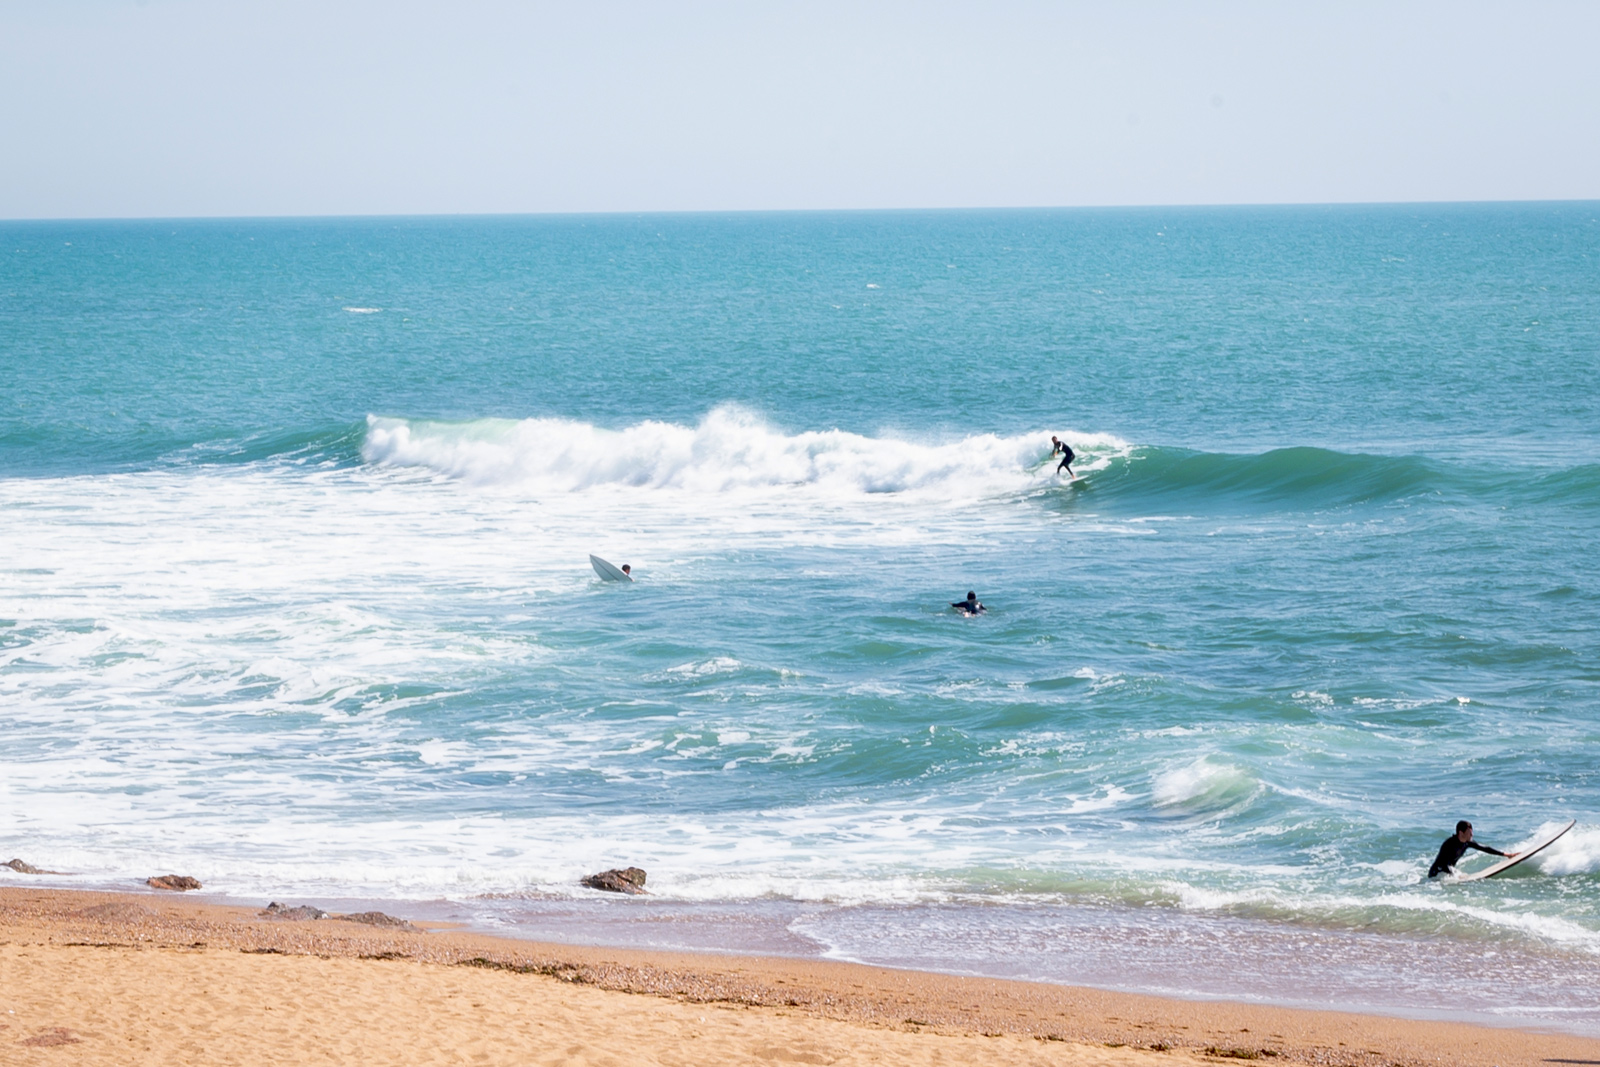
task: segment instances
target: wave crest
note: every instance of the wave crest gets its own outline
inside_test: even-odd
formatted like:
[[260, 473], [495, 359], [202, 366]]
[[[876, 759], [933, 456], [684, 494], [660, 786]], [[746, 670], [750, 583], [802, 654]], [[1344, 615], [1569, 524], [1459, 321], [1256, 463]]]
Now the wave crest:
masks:
[[[1600, 826], [1580, 823], [1544, 852], [1528, 861], [1545, 874], [1557, 876], [1600, 872]], [[1550, 821], [1543, 824], [1530, 836], [1509, 850], [1518, 851], [1558, 830], [1564, 824], [1559, 821]]]
[[[835, 430], [783, 434], [740, 408], [720, 407], [694, 427], [648, 420], [621, 430], [607, 430], [585, 422], [559, 418], [485, 419], [456, 423], [369, 416], [361, 455], [370, 464], [421, 468], [476, 484], [521, 484], [548, 491], [577, 491], [608, 486], [713, 493], [772, 487], [809, 486], [853, 494], [924, 492], [951, 497], [1021, 491], [1053, 479], [1053, 467], [1039, 465], [1049, 433], [1006, 437], [985, 433], [946, 443], [928, 443]], [[1066, 439], [1092, 463], [1092, 454], [1126, 451], [1128, 445], [1110, 435], [1068, 435]]]
[[[980, 499], [1067, 489], [1048, 456], [1050, 430], [1007, 436], [980, 433], [957, 440], [932, 441], [829, 430], [785, 434], [742, 408], [719, 406], [694, 426], [647, 420], [615, 431], [568, 418], [482, 419], [457, 422], [367, 416], [360, 456], [371, 465], [417, 468], [471, 484], [521, 486], [545, 493], [624, 488], [716, 494], [765, 489], [814, 489], [823, 499], [873, 494], [911, 494], [938, 500]], [[1422, 456], [1344, 453], [1306, 445], [1254, 454], [1207, 453], [1174, 446], [1134, 446], [1112, 435], [1061, 432], [1079, 455], [1075, 467], [1090, 495], [1062, 494], [1061, 499], [1115, 512], [1152, 513], [1282, 512], [1383, 505], [1426, 498], [1449, 501], [1590, 507], [1600, 504], [1600, 464], [1539, 473], [1465, 467]]]
[[1244, 768], [1215, 761], [1208, 755], [1190, 763], [1170, 768], [1155, 776], [1152, 783], [1152, 802], [1156, 809], [1170, 815], [1204, 818], [1215, 818], [1241, 810], [1252, 802], [1263, 790], [1263, 785]]

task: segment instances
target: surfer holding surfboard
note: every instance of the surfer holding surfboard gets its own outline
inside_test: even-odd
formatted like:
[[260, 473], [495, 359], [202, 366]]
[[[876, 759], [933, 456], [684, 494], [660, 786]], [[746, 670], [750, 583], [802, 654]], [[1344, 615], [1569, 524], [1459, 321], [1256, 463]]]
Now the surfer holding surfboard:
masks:
[[1457, 822], [1455, 834], [1448, 838], [1441, 844], [1437, 856], [1430, 869], [1428, 877], [1433, 878], [1441, 874], [1454, 873], [1455, 866], [1469, 849], [1484, 852], [1495, 856], [1508, 857], [1507, 853], [1502, 852], [1492, 847], [1480, 844], [1473, 840], [1473, 828], [1470, 822], [1464, 820]]
[[1459, 882], [1472, 882], [1496, 876], [1543, 852], [1575, 827], [1576, 820], [1570, 820], [1553, 833], [1549, 833], [1517, 852], [1507, 854], [1472, 841], [1472, 824], [1463, 820], [1457, 824], [1457, 833], [1443, 843], [1429, 873], [1430, 879], [1442, 873], [1454, 873], [1454, 866], [1469, 848], [1503, 857], [1501, 861], [1487, 868], [1456, 876]]

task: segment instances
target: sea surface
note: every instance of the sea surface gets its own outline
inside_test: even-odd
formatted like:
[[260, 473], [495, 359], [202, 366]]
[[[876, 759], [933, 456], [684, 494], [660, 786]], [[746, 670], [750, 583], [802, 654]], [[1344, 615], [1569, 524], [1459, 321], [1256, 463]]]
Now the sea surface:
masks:
[[[131, 887], [170, 870], [240, 902], [365, 902], [526, 937], [807, 955], [1168, 993], [1600, 1030], [1600, 204], [1351, 207], [0, 223], [0, 854], [69, 874], [31, 878], [0, 867], [3, 884]], [[1505, 851], [1576, 819], [1563, 841], [1500, 879], [1428, 882], [1432, 854], [1461, 817]], [[650, 897], [618, 898], [578, 887], [581, 875], [630, 863], [648, 870]], [[635, 568], [630, 586], [597, 580], [589, 553]], [[1052, 433], [1078, 451], [1075, 483], [1054, 473]], [[969, 620], [948, 607], [971, 588], [989, 611]]]

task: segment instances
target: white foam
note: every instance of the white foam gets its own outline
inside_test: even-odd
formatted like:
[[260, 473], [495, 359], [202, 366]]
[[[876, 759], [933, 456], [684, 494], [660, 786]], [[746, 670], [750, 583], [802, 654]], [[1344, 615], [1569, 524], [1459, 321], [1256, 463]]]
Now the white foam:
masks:
[[1175, 882], [1167, 884], [1183, 908], [1201, 911], [1226, 911], [1240, 908], [1279, 915], [1328, 919], [1342, 915], [1359, 916], [1364, 923], [1372, 923], [1382, 911], [1461, 917], [1488, 929], [1518, 933], [1589, 952], [1600, 952], [1600, 933], [1565, 918], [1512, 907], [1493, 908], [1419, 888], [1362, 896], [1332, 893], [1309, 896], [1266, 885], [1240, 889], [1220, 889]]
[[1102, 794], [1097, 796], [1073, 798], [1071, 803], [1065, 810], [1065, 814], [1070, 815], [1109, 810], [1119, 806], [1132, 797], [1121, 786], [1111, 785], [1105, 789]]
[[737, 671], [744, 667], [741, 662], [731, 657], [719, 656], [706, 661], [686, 663], [667, 668], [666, 673], [702, 677]]
[[[1049, 435], [1044, 431], [1009, 437], [981, 434], [947, 442], [868, 436], [837, 430], [784, 434], [742, 409], [725, 405], [710, 412], [696, 427], [648, 420], [616, 431], [569, 419], [479, 420], [454, 424], [369, 416], [363, 455], [368, 462], [385, 466], [419, 468], [475, 485], [513, 485], [544, 493], [623, 488], [684, 491], [701, 496], [746, 490], [809, 489], [832, 495], [917, 493], [952, 499], [998, 495], [1055, 483], [1053, 472], [1043, 460]], [[1066, 439], [1084, 455], [1083, 470], [1092, 470], [1129, 449], [1128, 443], [1107, 434], [1066, 434]]]
[[[1566, 875], [1592, 873], [1600, 870], [1600, 827], [1580, 823], [1547, 849], [1527, 862], [1548, 875]], [[1566, 821], [1554, 821], [1543, 824], [1525, 840], [1506, 850], [1514, 852], [1529, 846], [1559, 830]]]
[[1259, 782], [1243, 768], [1217, 761], [1208, 755], [1194, 761], [1169, 769], [1155, 776], [1152, 785], [1152, 799], [1157, 808], [1175, 809], [1189, 813], [1214, 815], [1236, 808], [1252, 799], [1262, 788]]
[[[1031, 482], [1038, 435], [922, 443], [835, 433], [786, 435], [724, 411], [696, 427], [658, 426], [679, 450], [635, 486], [583, 447], [564, 461], [527, 444], [578, 425], [469, 424], [459, 441], [438, 424], [398, 423], [368, 441], [394, 445], [366, 467], [324, 471], [260, 465], [61, 479], [0, 479], [5, 611], [29, 640], [0, 650], [0, 691], [11, 754], [0, 780], [0, 839], [29, 860], [91, 878], [162, 869], [192, 871], [223, 891], [438, 896], [529, 890], [570, 894], [601, 857], [645, 865], [661, 894], [708, 900], [775, 895], [807, 900], [911, 902], [948, 899], [964, 870], [1069, 871], [1102, 828], [1143, 803], [1099, 770], [1026, 801], [1020, 788], [982, 800], [932, 795], [914, 803], [817, 805], [692, 818], [607, 812], [544, 818], [478, 816], [484, 795], [449, 792], [474, 775], [497, 774], [518, 781], [571, 772], [687, 785], [734, 765], [802, 763], [855, 743], [845, 732], [727, 708], [720, 699], [796, 676], [762, 653], [742, 652], [749, 663], [687, 641], [644, 678], [663, 687], [615, 717], [516, 714], [464, 725], [451, 694], [482, 692], [481, 679], [519, 664], [559, 663], [545, 593], [591, 596], [608, 609], [630, 604], [705, 564], [708, 542], [718, 545], [714, 577], [777, 545], [925, 545], [942, 536], [967, 546], [1011, 519], [1033, 526], [1039, 512], [997, 507], [978, 531], [960, 510], [895, 503], [918, 493], [1002, 492]], [[1151, 795], [1163, 815], [1207, 820], [1235, 809], [1266, 788], [1223, 754], [1196, 759], [1199, 738], [1172, 745], [1187, 755], [1151, 776]], [[586, 562], [600, 530], [661, 581], [625, 591], [597, 584]], [[1132, 834], [1127, 868], [1261, 879], [1303, 878], [1305, 873], [1206, 867], [1192, 856], [1138, 855], [1161, 839]], [[1553, 874], [1596, 870], [1600, 839], [1588, 825], [1530, 865]], [[1048, 757], [1084, 743], [1072, 734], [1040, 731], [1002, 742], [1004, 752]], [[902, 698], [892, 680], [867, 677], [818, 688]], [[618, 447], [635, 463], [633, 434], [588, 429], [594, 449]], [[1082, 667], [1072, 674], [1096, 685], [1120, 683], [1123, 676]], [[1316, 911], [1318, 900], [1285, 891], [1287, 912]], [[1153, 735], [1219, 734], [1223, 727], [1194, 724]], [[683, 720], [686, 691], [713, 697]], [[443, 717], [430, 723], [408, 712], [420, 704]], [[947, 738], [916, 724], [915, 743]], [[1070, 438], [1100, 462], [1091, 439]]]

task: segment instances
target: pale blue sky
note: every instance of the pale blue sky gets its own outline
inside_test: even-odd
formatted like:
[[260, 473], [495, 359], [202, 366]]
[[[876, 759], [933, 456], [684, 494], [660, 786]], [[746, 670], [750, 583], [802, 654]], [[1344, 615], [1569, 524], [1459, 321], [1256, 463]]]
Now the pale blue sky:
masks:
[[54, 0], [0, 0], [0, 217], [447, 213], [1600, 198], [1600, 3], [1009, 3], [583, 4]]

